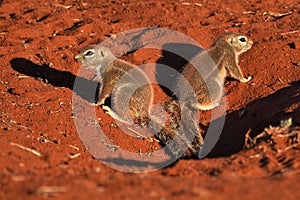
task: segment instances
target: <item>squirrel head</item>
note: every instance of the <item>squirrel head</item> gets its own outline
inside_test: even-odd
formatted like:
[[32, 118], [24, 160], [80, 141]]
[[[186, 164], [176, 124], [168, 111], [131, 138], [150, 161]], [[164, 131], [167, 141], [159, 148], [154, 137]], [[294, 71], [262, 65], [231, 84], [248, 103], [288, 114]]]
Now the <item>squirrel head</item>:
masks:
[[232, 50], [238, 55], [248, 50], [252, 47], [253, 41], [252, 41], [246, 36], [240, 33], [226, 33], [219, 37], [213, 45], [214, 46], [225, 49]]
[[252, 47], [253, 41], [252, 41], [246, 36], [242, 34], [238, 33], [229, 33], [224, 35], [226, 41], [229, 45], [232, 49], [233, 47], [234, 52], [239, 55], [240, 54], [248, 50]]
[[110, 63], [114, 60], [114, 56], [113, 55], [108, 48], [100, 45], [89, 45], [80, 49], [79, 54], [75, 56], [75, 59], [81, 64], [86, 67], [93, 69], [101, 70], [102, 71], [104, 69], [100, 69], [108, 66], [106, 65]]

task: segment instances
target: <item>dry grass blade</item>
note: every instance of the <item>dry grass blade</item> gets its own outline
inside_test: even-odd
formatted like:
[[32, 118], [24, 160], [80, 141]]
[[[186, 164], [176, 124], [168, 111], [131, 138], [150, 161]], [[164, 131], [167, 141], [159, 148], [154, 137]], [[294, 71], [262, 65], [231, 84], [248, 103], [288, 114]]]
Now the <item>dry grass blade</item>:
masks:
[[293, 144], [289, 146], [288, 146], [285, 148], [281, 149], [277, 149], [277, 153], [281, 153], [294, 148], [298, 147], [300, 144], [300, 143], [295, 143], [297, 144]]
[[31, 149], [29, 148], [16, 143], [11, 142], [10, 145], [15, 146], [21, 149], [32, 153], [37, 156], [42, 157], [42, 154], [39, 152], [33, 149]]
[[182, 2], [181, 5], [187, 5], [188, 6], [192, 4], [187, 2], [186, 2]]
[[73, 7], [73, 5], [66, 5], [58, 4], [54, 4], [54, 6], [59, 7], [66, 8], [64, 9], [69, 9]]
[[68, 146], [78, 151], [80, 149], [78, 147], [71, 145]]
[[42, 187], [38, 188], [37, 193], [40, 194], [49, 194], [47, 195], [52, 194], [66, 192], [67, 190], [67, 188], [62, 186], [40, 186]]
[[72, 159], [79, 157], [81, 154], [82, 153], [76, 153], [78, 154], [70, 155], [69, 154], [69, 158]]
[[254, 139], [252, 139], [251, 135], [250, 137], [251, 129], [249, 129], [245, 135], [244, 146], [245, 149], [250, 149], [254, 144]]
[[147, 137], [132, 129], [131, 128], [127, 128], [128, 130], [134, 133], [139, 137], [142, 138], [147, 139]]
[[286, 33], [282, 33], [279, 35], [284, 35], [291, 34], [299, 32], [299, 30], [293, 30], [295, 31], [284, 32]]
[[269, 11], [268, 12], [264, 12], [263, 15], [266, 16], [266, 15], [271, 16], [277, 19], [287, 16], [292, 14], [294, 12], [281, 13]]

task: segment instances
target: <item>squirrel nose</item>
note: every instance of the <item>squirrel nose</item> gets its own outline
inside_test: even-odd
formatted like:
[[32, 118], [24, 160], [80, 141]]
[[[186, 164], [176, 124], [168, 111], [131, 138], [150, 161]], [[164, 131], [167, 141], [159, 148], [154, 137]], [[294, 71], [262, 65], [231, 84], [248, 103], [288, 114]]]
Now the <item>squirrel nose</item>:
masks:
[[82, 57], [80, 55], [76, 55], [74, 58], [77, 60], [78, 60]]

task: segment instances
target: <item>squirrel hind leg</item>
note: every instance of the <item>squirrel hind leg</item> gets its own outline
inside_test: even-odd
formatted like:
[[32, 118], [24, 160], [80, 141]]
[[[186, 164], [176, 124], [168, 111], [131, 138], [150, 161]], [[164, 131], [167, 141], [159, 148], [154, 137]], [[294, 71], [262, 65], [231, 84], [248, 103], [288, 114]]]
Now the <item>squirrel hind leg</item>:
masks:
[[147, 116], [137, 116], [139, 117], [135, 117], [133, 120], [133, 122], [134, 126], [139, 127], [144, 127], [148, 126], [150, 122], [150, 118]]

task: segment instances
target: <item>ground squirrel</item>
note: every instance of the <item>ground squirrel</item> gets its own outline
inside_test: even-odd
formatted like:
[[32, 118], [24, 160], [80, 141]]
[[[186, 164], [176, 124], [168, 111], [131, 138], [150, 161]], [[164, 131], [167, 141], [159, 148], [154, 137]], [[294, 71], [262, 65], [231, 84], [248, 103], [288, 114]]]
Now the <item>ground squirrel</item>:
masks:
[[[251, 77], [245, 78], [238, 64], [238, 56], [251, 48], [253, 42], [244, 35], [237, 33], [226, 33], [220, 37], [209, 49], [200, 53], [193, 58], [190, 63], [186, 65], [182, 73], [183, 76], [177, 80], [175, 96], [179, 99], [172, 99], [162, 104], [171, 121], [168, 125], [157, 123], [151, 119], [151, 108], [153, 101], [153, 92], [151, 84], [146, 84], [136, 90], [132, 95], [129, 102], [123, 97], [125, 92], [134, 88], [134, 84], [140, 84], [134, 80], [140, 75], [142, 82], [147, 81], [147, 79], [141, 70], [135, 70], [135, 75], [120, 81], [120, 78], [129, 71], [137, 67], [120, 59], [116, 59], [108, 49], [100, 45], [92, 45], [81, 49], [79, 54], [75, 57], [82, 65], [95, 70], [98, 78], [100, 79], [100, 91], [98, 105], [103, 105], [106, 98], [115, 93], [114, 103], [117, 109], [112, 111], [110, 108], [105, 107], [113, 118], [132, 124], [136, 124], [146, 126], [155, 131], [156, 136], [163, 145], [169, 145], [169, 150], [176, 156], [180, 155], [184, 157], [197, 154], [203, 144], [203, 139], [198, 128], [198, 121], [193, 111], [202, 110], [208, 110], [218, 106], [220, 100], [223, 95], [223, 85], [227, 69], [232, 77], [242, 82], [250, 81]], [[187, 90], [187, 84], [191, 85], [193, 91]], [[125, 108], [129, 105], [129, 112]]]
[[[119, 121], [127, 124], [148, 127], [154, 134], [159, 132], [163, 136], [172, 138], [175, 142], [169, 144], [172, 156], [182, 154], [183, 149], [187, 149], [184, 141], [180, 139], [177, 141], [174, 139], [177, 133], [172, 125], [169, 127], [164, 125], [164, 123], [160, 116], [151, 116], [151, 110], [153, 102], [153, 89], [149, 81], [143, 72], [139, 68], [132, 64], [120, 59], [117, 59], [108, 48], [100, 45], [90, 45], [80, 49], [79, 54], [75, 56], [75, 59], [83, 66], [91, 69], [95, 71], [99, 82], [99, 97], [95, 104], [100, 106], [113, 118]], [[176, 118], [181, 116], [174, 114], [176, 110], [180, 111], [175, 101], [174, 108], [171, 102], [167, 104], [163, 104], [169, 114], [168, 110], [174, 111], [172, 117]], [[109, 107], [105, 105], [106, 98], [114, 96], [111, 99], [114, 106]], [[142, 85], [141, 83], [145, 84], [137, 89], [136, 85]], [[169, 121], [175, 122], [175, 118]]]
[[[75, 59], [84, 66], [93, 70], [96, 72], [96, 76], [99, 80], [99, 92], [96, 104], [100, 106], [111, 116], [119, 121], [129, 124], [134, 124], [144, 126], [149, 123], [151, 107], [153, 103], [153, 93], [152, 88], [147, 78], [139, 68], [130, 63], [115, 57], [108, 48], [100, 45], [90, 45], [80, 49], [79, 54], [75, 56]], [[112, 98], [113, 111], [110, 107], [104, 105], [106, 98], [111, 97], [112, 93], [116, 98]], [[137, 86], [141, 87], [136, 88]]]
[[[183, 102], [190, 105], [193, 109], [200, 110], [209, 110], [215, 107], [219, 104], [220, 99], [223, 95], [223, 86], [226, 75], [226, 68], [232, 77], [242, 82], [248, 82], [251, 78], [251, 76], [245, 79], [238, 63], [238, 56], [242, 53], [250, 49], [253, 43], [250, 39], [243, 35], [238, 33], [226, 33], [219, 37], [216, 41], [210, 48], [195, 56], [191, 61], [184, 69], [182, 73], [183, 77], [179, 78], [176, 85], [176, 95]], [[186, 83], [190, 84], [194, 91], [195, 98], [191, 98], [189, 91], [186, 90]], [[195, 102], [189, 102], [194, 99], [198, 100]]]
[[[251, 76], [245, 79], [238, 63], [238, 56], [242, 53], [250, 49], [253, 43], [247, 36], [237, 33], [226, 33], [219, 37], [213, 45], [208, 49], [200, 53], [192, 58], [190, 63], [185, 66], [182, 72], [182, 76], [176, 81], [176, 88], [175, 95], [177, 100], [172, 99], [170, 102], [165, 103], [167, 111], [170, 115], [171, 123], [175, 129], [180, 129], [176, 131], [180, 136], [181, 140], [189, 141], [188, 150], [182, 155], [189, 156], [196, 153], [197, 154], [203, 144], [203, 139], [198, 128], [198, 121], [193, 111], [204, 110], [209, 110], [219, 105], [220, 100], [223, 95], [223, 86], [226, 75], [226, 68], [232, 77], [242, 82], [247, 82], [251, 80]], [[174, 137], [170, 135], [164, 135], [166, 132], [160, 132], [156, 135], [163, 144], [168, 144]]]

